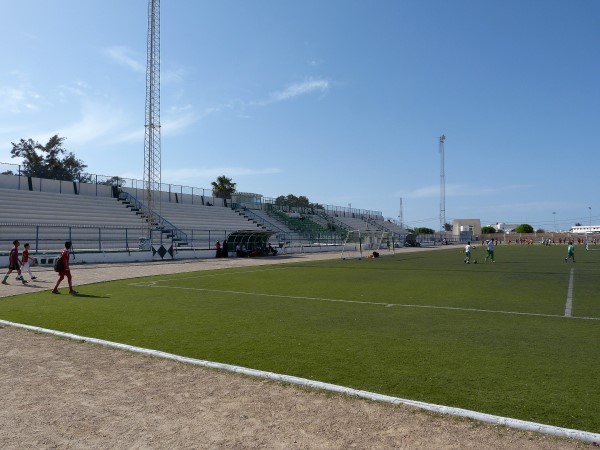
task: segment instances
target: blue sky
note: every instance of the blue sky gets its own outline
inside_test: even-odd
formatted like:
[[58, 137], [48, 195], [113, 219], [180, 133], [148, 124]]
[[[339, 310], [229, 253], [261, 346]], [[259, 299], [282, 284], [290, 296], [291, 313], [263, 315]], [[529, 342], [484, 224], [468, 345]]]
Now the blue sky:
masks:
[[[232, 177], [239, 190], [271, 197], [290, 194], [306, 195], [312, 202], [382, 211], [385, 217], [398, 218], [401, 197], [405, 224], [439, 229], [440, 179], [439, 135], [445, 134], [446, 219], [479, 217], [483, 223], [526, 223], [549, 230], [568, 228], [577, 222], [600, 224], [598, 177], [600, 170], [600, 2], [596, 0], [561, 1], [547, 0], [425, 0], [421, 1], [279, 0], [161, 1], [161, 109], [163, 182], [206, 188], [219, 174]], [[32, 138], [44, 144], [54, 133], [67, 138], [64, 146], [87, 164], [89, 172], [142, 179], [147, 25], [147, 0], [0, 0], [2, 10], [0, 80], [0, 163], [19, 162], [10, 157], [11, 142]]]

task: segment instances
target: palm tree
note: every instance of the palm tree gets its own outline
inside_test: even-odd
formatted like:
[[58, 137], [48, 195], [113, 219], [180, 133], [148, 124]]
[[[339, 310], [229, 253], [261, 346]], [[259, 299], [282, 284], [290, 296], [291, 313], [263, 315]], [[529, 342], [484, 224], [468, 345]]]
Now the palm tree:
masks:
[[218, 197], [216, 198], [230, 199], [232, 194], [236, 192], [236, 183], [233, 183], [231, 178], [226, 177], [225, 175], [221, 175], [214, 181], [211, 184], [213, 188], [213, 196]]

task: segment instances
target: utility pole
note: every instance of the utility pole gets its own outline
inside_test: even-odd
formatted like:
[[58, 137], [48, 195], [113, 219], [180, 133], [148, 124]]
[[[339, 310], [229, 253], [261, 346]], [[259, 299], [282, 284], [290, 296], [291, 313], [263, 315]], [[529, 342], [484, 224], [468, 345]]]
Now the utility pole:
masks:
[[160, 113], [160, 0], [148, 0], [148, 27], [147, 50], [145, 122], [144, 161], [144, 210], [148, 224], [148, 238], [151, 238], [151, 231], [156, 224], [155, 210], [160, 211], [161, 165], [161, 136]]
[[445, 214], [445, 179], [444, 156], [444, 143], [446, 138], [444, 134], [442, 134], [439, 139], [440, 166], [440, 231], [445, 231], [445, 225], [446, 221]]

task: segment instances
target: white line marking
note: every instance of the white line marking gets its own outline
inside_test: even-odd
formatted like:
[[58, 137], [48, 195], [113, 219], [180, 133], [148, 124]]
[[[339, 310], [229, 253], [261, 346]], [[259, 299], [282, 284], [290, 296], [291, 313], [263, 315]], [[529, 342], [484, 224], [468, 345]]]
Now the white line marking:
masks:
[[541, 433], [589, 442], [600, 442], [600, 434], [586, 431], [565, 428], [484, 413], [476, 411], [401, 398], [308, 379], [299, 377], [258, 370], [244, 367], [181, 356], [156, 350], [142, 348], [124, 344], [52, 330], [0, 320], [0, 324], [58, 336], [63, 338], [91, 343], [108, 347], [198, 366], [231, 372], [253, 377], [302, 386], [367, 399], [396, 405], [402, 404], [437, 413], [469, 418], [497, 425], [528, 431]]
[[[282, 268], [266, 269], [261, 269], [251, 270], [236, 272], [229, 271], [225, 272], [213, 273], [207, 275], [203, 273], [195, 276], [177, 278], [173, 278], [154, 280], [157, 282], [163, 282], [174, 281], [195, 279], [215, 277], [222, 276], [228, 276], [232, 275], [254, 273], [259, 272], [263, 272], [283, 270], [288, 270], [292, 268], [286, 267], [280, 267]], [[143, 284], [144, 282], [139, 283]]]
[[574, 268], [571, 268], [567, 293], [567, 297], [566, 302], [564, 316], [567, 317], [572, 317], [572, 313], [573, 291]]
[[[510, 315], [516, 315], [555, 318], [565, 318], [565, 315], [548, 314], [481, 309], [444, 306], [408, 304], [391, 304], [388, 302], [376, 302], [353, 300], [324, 298], [301, 296], [292, 296], [277, 294], [273, 294], [250, 292], [211, 289], [203, 288], [180, 287], [174, 286], [162, 286], [156, 285], [157, 281], [147, 281], [149, 282], [131, 283], [130, 286], [170, 289], [189, 290], [193, 291], [219, 293], [242, 295], [268, 297], [295, 300], [305, 300], [370, 305], [377, 305], [387, 307], [393, 306], [396, 307], [436, 309], [471, 312], [490, 313]], [[593, 320], [600, 321], [599, 317], [586, 317], [566, 316], [569, 318], [583, 320]]]

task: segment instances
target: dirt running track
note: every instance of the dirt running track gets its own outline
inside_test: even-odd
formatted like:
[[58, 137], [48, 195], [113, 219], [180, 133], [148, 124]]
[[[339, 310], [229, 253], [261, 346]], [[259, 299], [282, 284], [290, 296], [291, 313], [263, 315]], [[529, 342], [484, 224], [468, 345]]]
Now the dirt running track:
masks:
[[[76, 449], [116, 448], [139, 449], [229, 449], [258, 448], [291, 449], [339, 449], [440, 448], [560, 449], [593, 448], [589, 444], [488, 425], [469, 420], [431, 414], [405, 406], [394, 406], [319, 392], [163, 360], [78, 342], [70, 341], [9, 327], [0, 327], [0, 449], [45, 448]], [[72, 272], [77, 285], [130, 277], [229, 267], [331, 258], [338, 255], [318, 254], [258, 260], [236, 259], [117, 265], [72, 266]], [[53, 288], [54, 272], [38, 270], [41, 281], [26, 287], [21, 285], [2, 286], [0, 297]]]

